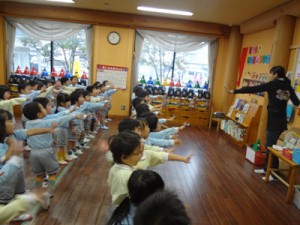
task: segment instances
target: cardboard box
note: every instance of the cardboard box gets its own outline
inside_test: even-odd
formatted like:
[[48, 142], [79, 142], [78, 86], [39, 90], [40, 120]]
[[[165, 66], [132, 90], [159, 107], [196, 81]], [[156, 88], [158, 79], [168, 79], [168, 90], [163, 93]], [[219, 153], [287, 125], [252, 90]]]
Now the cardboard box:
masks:
[[261, 166], [265, 165], [266, 159], [266, 153], [264, 152], [259, 151], [255, 151], [249, 146], [247, 146], [246, 155], [246, 159], [247, 159], [255, 165], [257, 166]]
[[299, 188], [295, 188], [294, 197], [294, 203], [299, 210], [300, 208], [300, 189]]

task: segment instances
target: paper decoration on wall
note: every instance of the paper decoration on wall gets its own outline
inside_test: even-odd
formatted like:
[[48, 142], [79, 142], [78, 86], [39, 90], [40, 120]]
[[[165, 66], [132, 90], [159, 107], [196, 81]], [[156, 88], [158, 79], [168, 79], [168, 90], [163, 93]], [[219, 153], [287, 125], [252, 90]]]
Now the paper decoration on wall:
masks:
[[247, 59], [247, 64], [269, 64], [270, 62], [270, 55], [260, 55], [258, 56], [249, 56]]
[[242, 49], [242, 51], [240, 59], [238, 74], [237, 81], [236, 85], [239, 86], [240, 86], [240, 84], [244, 68], [244, 67], [246, 60], [248, 49], [247, 47], [246, 47]]
[[22, 74], [22, 72], [20, 66], [18, 66], [15, 72], [17, 74]]
[[115, 87], [118, 88], [125, 89], [127, 88], [127, 84], [128, 68], [124, 67], [113, 66], [103, 65], [97, 65], [97, 81], [104, 82], [102, 81], [107, 80], [114, 84]]

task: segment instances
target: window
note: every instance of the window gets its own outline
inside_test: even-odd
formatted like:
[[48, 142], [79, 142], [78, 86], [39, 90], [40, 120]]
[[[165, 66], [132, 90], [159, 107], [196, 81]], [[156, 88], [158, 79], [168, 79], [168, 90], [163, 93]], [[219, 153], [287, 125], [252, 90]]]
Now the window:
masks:
[[[71, 75], [76, 75], [81, 76], [83, 71], [88, 72], [88, 61], [86, 43], [85, 35], [85, 31], [83, 30], [72, 36], [62, 41], [55, 41], [51, 44], [51, 42], [49, 41], [38, 40], [30, 37], [25, 34], [20, 30], [16, 29], [15, 45], [14, 50], [14, 72], [19, 65], [23, 73], [25, 67], [28, 67], [30, 71], [34, 67], [40, 75], [44, 68], [50, 73], [51, 71], [51, 61], [53, 58], [53, 66], [58, 74], [60, 73], [61, 69], [63, 69], [66, 71], [70, 71]], [[51, 54], [51, 45], [53, 46], [53, 54]]]
[[205, 45], [201, 48], [194, 51], [189, 52], [179, 53], [168, 51], [162, 49], [157, 46], [152, 45], [146, 38], [143, 44], [141, 59], [139, 63], [139, 67], [138, 80], [141, 80], [143, 76], [147, 82], [151, 77], [154, 81], [158, 79], [161, 83], [166, 79], [168, 82], [172, 76], [175, 83], [176, 83], [180, 80], [182, 86], [186, 86], [187, 82], [192, 82], [194, 84], [198, 81], [202, 88], [207, 81], [208, 83], [208, 45]]

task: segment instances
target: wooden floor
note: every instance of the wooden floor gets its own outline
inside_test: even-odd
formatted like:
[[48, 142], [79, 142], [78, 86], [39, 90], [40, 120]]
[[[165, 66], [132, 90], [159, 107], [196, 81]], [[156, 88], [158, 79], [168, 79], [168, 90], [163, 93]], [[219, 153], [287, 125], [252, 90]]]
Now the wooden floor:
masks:
[[[193, 225], [222, 225], [236, 224], [251, 225], [286, 225], [300, 224], [300, 212], [293, 203], [285, 203], [285, 197], [287, 189], [281, 182], [264, 183], [260, 176], [253, 173], [254, 166], [245, 159], [245, 150], [238, 147], [229, 141], [222, 132], [218, 132], [213, 128], [188, 127], [181, 132], [180, 136], [184, 144], [176, 149], [176, 153], [185, 155], [194, 154], [190, 164], [174, 162], [168, 162], [153, 169], [163, 177], [168, 188], [176, 191], [185, 203]], [[97, 147], [97, 141], [115, 133], [118, 119], [109, 124], [110, 130], [99, 132], [96, 139], [90, 143], [91, 148], [84, 153], [76, 162], [61, 171], [67, 171], [65, 175], [57, 186], [56, 192], [48, 211], [37, 211], [37, 206], [32, 212], [38, 214], [30, 224], [39, 225], [100, 225], [105, 224], [111, 200], [106, 181], [110, 165], [104, 160], [104, 156]], [[29, 190], [33, 185], [33, 180], [28, 163], [26, 158], [26, 183]]]

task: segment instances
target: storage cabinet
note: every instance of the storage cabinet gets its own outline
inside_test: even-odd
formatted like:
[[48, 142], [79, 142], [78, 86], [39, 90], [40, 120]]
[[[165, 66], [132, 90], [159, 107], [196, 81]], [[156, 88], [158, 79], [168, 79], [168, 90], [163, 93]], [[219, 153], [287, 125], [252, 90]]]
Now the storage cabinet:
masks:
[[248, 103], [248, 109], [242, 108], [237, 108], [235, 105], [231, 107], [226, 115], [225, 119], [221, 121], [221, 128], [225, 133], [232, 141], [240, 146], [250, 145], [256, 142], [257, 138], [259, 123], [262, 107], [258, 104]]

